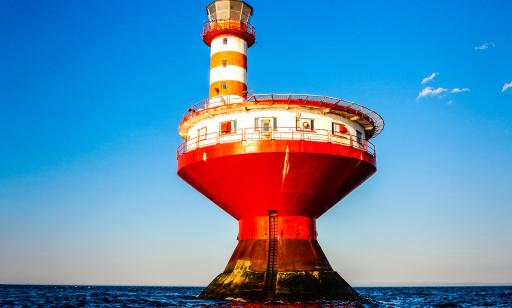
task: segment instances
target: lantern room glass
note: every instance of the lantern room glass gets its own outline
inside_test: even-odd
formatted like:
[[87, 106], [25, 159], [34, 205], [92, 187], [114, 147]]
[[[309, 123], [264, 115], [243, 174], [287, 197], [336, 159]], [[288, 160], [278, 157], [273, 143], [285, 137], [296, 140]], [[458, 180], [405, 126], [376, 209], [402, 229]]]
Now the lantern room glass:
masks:
[[239, 20], [245, 23], [249, 23], [252, 14], [253, 8], [249, 5], [243, 1], [237, 0], [218, 0], [208, 4], [207, 9], [208, 19], [210, 22], [222, 20]]

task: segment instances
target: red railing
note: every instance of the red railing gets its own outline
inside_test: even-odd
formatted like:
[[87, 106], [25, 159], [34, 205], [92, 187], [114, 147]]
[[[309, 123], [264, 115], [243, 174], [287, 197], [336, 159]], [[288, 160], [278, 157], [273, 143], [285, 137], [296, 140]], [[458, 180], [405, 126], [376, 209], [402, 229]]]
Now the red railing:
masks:
[[255, 38], [256, 36], [256, 31], [254, 27], [249, 23], [236, 19], [222, 19], [220, 20], [208, 21], [204, 24], [203, 29], [201, 36], [203, 38], [211, 32], [225, 30], [235, 30], [247, 33]]
[[375, 128], [372, 137], [377, 135], [384, 129], [384, 121], [382, 117], [372, 110], [356, 103], [344, 99], [325, 96], [305, 94], [255, 94], [249, 93], [247, 98], [242, 98], [239, 96], [232, 95], [220, 96], [203, 100], [189, 107], [184, 114], [184, 121], [204, 111], [246, 102], [257, 104], [267, 104], [271, 103], [280, 104], [300, 103], [306, 105], [324, 106], [326, 107], [331, 106], [337, 109], [343, 110], [366, 119], [370, 121]]
[[376, 150], [374, 144], [360, 137], [348, 134], [342, 134], [334, 133], [330, 130], [321, 129], [307, 130], [301, 130], [294, 127], [279, 127], [268, 130], [268, 128], [242, 128], [230, 133], [215, 132], [191, 138], [178, 146], [177, 153], [178, 157], [187, 152], [200, 148], [217, 144], [256, 140], [301, 140], [315, 142], [323, 142], [337, 144], [343, 146], [347, 146], [359, 149], [367, 152], [374, 157], [376, 156]]

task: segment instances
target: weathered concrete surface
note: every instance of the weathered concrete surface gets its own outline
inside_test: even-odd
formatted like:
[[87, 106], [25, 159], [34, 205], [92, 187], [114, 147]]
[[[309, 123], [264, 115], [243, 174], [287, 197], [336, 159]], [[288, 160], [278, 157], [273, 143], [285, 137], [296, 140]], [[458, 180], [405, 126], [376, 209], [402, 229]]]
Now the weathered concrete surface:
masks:
[[359, 297], [356, 291], [336, 272], [331, 267], [320, 246], [316, 240], [283, 239], [278, 241], [278, 253], [274, 294], [266, 294], [266, 279], [268, 267], [268, 240], [240, 240], [223, 273], [217, 276], [201, 294], [201, 298], [224, 299], [228, 297], [259, 301], [271, 298], [277, 300], [297, 301], [327, 299], [346, 300], [357, 300]]
[[327, 299], [350, 300], [357, 300], [359, 297], [358, 293], [335, 271], [317, 271], [313, 272], [280, 272], [277, 276], [275, 299], [292, 300], [308, 300]]
[[[355, 290], [335, 271], [317, 271], [313, 272], [277, 272], [276, 293], [270, 296], [273, 300], [297, 301], [327, 299], [335, 300], [356, 300], [360, 298]], [[265, 291], [265, 280], [266, 272], [256, 272], [250, 271], [247, 267], [243, 266], [230, 272], [225, 272], [217, 276], [203, 292], [200, 296], [201, 298], [224, 299], [229, 297], [257, 301], [262, 300], [266, 300], [268, 297]]]
[[264, 291], [266, 272], [257, 272], [249, 270], [250, 261], [239, 260], [233, 271], [222, 273], [215, 278], [205, 290], [204, 289], [200, 296], [201, 298], [224, 299], [229, 297], [238, 298], [243, 298], [249, 300], [261, 300], [267, 297]]

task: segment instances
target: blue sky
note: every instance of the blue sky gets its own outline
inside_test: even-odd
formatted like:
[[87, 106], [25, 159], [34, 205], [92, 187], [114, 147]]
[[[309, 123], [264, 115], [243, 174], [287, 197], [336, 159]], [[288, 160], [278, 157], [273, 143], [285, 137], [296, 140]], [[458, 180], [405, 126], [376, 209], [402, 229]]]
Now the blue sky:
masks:
[[[236, 244], [237, 222], [177, 178], [175, 150], [180, 141], [176, 128], [188, 106], [208, 96], [209, 51], [199, 38], [207, 1], [181, 1], [179, 8], [174, 1], [26, 1], [0, 0], [0, 212], [0, 283], [31, 283], [204, 285], [222, 271]], [[283, 1], [251, 1], [255, 9], [253, 21], [258, 33], [257, 43], [249, 50], [249, 88], [258, 93], [312, 93], [352, 99], [379, 112], [387, 122], [384, 132], [374, 140], [378, 153], [378, 173], [318, 220], [319, 241], [334, 268], [353, 285], [398, 285], [512, 283], [512, 204], [510, 197], [512, 166], [512, 89], [501, 91], [512, 79], [511, 1], [389, 1]], [[421, 85], [422, 80], [434, 74], [433, 79]]]

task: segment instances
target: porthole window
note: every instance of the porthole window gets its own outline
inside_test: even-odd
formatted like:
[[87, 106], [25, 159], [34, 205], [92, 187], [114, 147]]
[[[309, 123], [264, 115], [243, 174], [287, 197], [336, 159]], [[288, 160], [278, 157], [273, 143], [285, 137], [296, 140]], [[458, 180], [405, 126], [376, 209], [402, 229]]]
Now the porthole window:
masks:
[[296, 123], [296, 129], [299, 130], [310, 130], [310, 131], [314, 130], [314, 119], [308, 118], [297, 118]]

